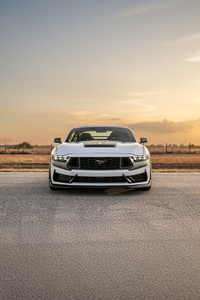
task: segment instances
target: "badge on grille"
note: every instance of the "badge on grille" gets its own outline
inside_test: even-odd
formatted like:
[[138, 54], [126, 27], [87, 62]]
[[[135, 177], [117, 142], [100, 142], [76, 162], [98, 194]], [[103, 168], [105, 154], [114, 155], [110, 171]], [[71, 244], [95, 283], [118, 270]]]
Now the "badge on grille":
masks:
[[95, 163], [100, 166], [103, 166], [104, 164], [105, 162], [106, 164], [107, 160], [95, 160]]

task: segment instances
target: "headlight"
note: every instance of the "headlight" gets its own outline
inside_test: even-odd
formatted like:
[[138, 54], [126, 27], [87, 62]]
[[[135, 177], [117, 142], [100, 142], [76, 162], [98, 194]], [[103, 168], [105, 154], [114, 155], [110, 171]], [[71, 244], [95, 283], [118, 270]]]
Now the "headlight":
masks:
[[145, 161], [149, 159], [149, 154], [144, 154], [146, 155], [140, 155], [131, 157], [131, 159], [134, 161], [132, 162], [136, 162]]
[[52, 160], [55, 161], [66, 162], [67, 160], [67, 156], [65, 155], [52, 155]]

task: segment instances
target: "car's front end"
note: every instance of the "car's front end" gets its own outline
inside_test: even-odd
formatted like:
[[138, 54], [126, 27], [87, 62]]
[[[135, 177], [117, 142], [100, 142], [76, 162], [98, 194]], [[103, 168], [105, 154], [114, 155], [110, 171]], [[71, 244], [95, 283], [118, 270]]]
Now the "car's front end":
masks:
[[104, 139], [100, 140], [93, 140], [70, 142], [67, 140], [53, 149], [51, 156], [49, 179], [51, 188], [93, 187], [102, 187], [104, 188], [113, 187], [140, 188], [147, 189], [151, 188], [151, 165], [149, 152], [145, 146], [135, 141], [131, 142], [116, 141]]

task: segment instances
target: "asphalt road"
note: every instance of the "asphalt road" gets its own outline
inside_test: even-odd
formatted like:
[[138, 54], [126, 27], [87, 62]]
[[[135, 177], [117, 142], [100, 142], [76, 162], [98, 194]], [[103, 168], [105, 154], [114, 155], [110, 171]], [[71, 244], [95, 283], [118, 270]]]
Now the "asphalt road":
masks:
[[0, 299], [46, 299], [179, 299], [200, 299], [200, 173], [154, 173], [152, 190], [145, 192], [122, 189], [90, 189], [51, 191], [48, 186], [48, 173], [0, 173]]

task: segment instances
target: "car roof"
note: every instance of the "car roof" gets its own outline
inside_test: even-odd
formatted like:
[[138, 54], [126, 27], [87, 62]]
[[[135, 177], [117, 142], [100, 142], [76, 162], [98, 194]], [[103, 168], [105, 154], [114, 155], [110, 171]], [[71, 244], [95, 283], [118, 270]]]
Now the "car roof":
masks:
[[105, 128], [103, 127], [112, 128], [123, 128], [130, 129], [126, 126], [116, 125], [87, 125], [83, 126], [78, 126], [73, 128], [73, 129], [84, 128], [94, 128], [92, 127], [97, 128], [95, 127], [103, 128], [101, 127]]

